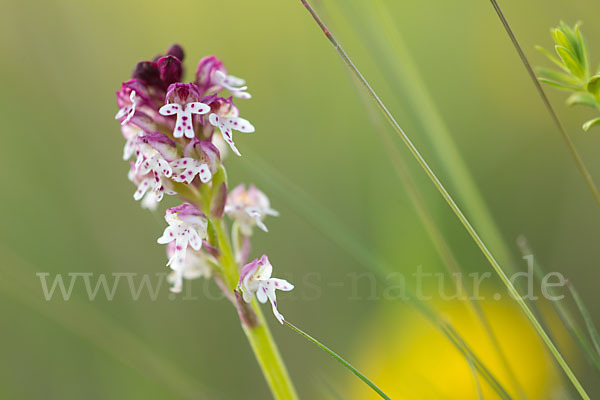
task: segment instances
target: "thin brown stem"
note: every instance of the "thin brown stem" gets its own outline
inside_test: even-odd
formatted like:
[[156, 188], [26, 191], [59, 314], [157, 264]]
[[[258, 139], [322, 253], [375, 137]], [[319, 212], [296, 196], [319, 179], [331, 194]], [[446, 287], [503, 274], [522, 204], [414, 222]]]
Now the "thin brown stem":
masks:
[[514, 33], [496, 0], [490, 0], [490, 1], [505, 29], [509, 37], [536, 89], [546, 108], [564, 140], [580, 172], [585, 180], [597, 203], [600, 207], [600, 193], [589, 171], [580, 155], [557, 115], [540, 83]]

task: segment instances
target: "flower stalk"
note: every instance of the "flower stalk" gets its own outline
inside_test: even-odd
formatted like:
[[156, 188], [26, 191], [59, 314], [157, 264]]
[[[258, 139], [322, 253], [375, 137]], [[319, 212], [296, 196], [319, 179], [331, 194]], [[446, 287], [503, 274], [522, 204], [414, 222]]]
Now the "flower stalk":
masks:
[[217, 223], [215, 226], [219, 240], [220, 248], [222, 252], [221, 263], [225, 275], [229, 277], [227, 285], [236, 294], [236, 304], [244, 332], [259, 364], [266, 380], [275, 399], [288, 400], [293, 400], [298, 398], [295, 388], [262, 312], [255, 299], [249, 304], [243, 301], [239, 292], [235, 290], [239, 277], [239, 273], [230, 242], [225, 232], [224, 223]]

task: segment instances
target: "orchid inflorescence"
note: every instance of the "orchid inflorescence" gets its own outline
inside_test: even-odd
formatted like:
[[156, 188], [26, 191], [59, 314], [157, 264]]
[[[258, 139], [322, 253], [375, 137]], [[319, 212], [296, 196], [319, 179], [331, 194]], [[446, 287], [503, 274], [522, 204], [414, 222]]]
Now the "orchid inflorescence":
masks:
[[[260, 303], [271, 302], [274, 314], [282, 324], [284, 319], [277, 310], [275, 289], [290, 291], [294, 286], [284, 280], [271, 278], [272, 267], [266, 255], [245, 265], [250, 251], [250, 237], [255, 227], [267, 232], [264, 220], [267, 215], [276, 216], [277, 212], [271, 208], [267, 196], [254, 186], [239, 185], [227, 194], [227, 180], [223, 159], [228, 149], [237, 155], [241, 155], [233, 140], [233, 130], [250, 134], [256, 129], [249, 121], [240, 117], [232, 98], [250, 99], [244, 80], [228, 74], [222, 62], [214, 56], [206, 57], [199, 61], [193, 82], [182, 83], [184, 51], [179, 45], [172, 45], [165, 54], [150, 61], [139, 62], [134, 69], [132, 79], [123, 83], [117, 94], [118, 111], [115, 118], [120, 120], [122, 133], [126, 141], [123, 153], [123, 160], [136, 159], [130, 163], [129, 179], [137, 186], [133, 199], [140, 200], [143, 207], [154, 211], [165, 195], [179, 196], [185, 203], [166, 210], [165, 219], [168, 225], [157, 243], [166, 244], [169, 266], [172, 270], [168, 280], [172, 283], [171, 292], [181, 292], [184, 279], [214, 276], [231, 298], [234, 289], [246, 303], [250, 303], [255, 295]], [[231, 238], [220, 234], [226, 215], [233, 221]], [[231, 257], [235, 264], [233, 273], [224, 264]], [[231, 96], [225, 98], [224, 91], [228, 91]]]

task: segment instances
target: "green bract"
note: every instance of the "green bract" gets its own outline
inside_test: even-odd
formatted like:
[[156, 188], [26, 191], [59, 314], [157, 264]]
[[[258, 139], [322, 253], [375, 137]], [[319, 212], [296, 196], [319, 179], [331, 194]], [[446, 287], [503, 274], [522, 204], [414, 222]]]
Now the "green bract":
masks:
[[[566, 91], [573, 92], [566, 101], [568, 105], [585, 105], [600, 110], [600, 75], [591, 75], [587, 48], [581, 32], [579, 23], [572, 27], [561, 21], [558, 27], [551, 31], [555, 46], [556, 56], [543, 48], [538, 46], [535, 48], [541, 52], [556, 66], [561, 70], [537, 68], [538, 79], [542, 82]], [[584, 123], [582, 127], [585, 132], [595, 125], [600, 125], [600, 118], [594, 118]]]

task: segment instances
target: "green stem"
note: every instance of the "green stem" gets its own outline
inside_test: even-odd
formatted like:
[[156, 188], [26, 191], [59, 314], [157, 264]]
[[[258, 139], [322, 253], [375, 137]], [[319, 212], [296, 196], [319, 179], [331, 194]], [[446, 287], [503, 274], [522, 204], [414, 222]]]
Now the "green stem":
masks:
[[439, 192], [455, 214], [507, 288], [509, 292], [517, 302], [543, 341], [549, 349], [582, 398], [589, 400], [589, 396], [559, 351], [514, 286], [476, 231], [465, 216], [416, 147], [360, 72], [349, 57], [306, 0], [300, 0], [347, 65], [359, 81], [363, 85], [386, 118], [403, 141]]
[[[281, 356], [260, 308], [254, 299], [250, 306], [255, 315], [253, 322], [249, 324], [242, 321], [242, 326], [274, 398], [278, 400], [292, 400], [299, 399]], [[225, 284], [233, 292], [236, 287], [239, 275], [238, 267], [222, 220], [217, 220], [214, 224], [221, 253], [221, 263], [223, 267]]]
[[275, 399], [290, 400], [299, 399], [289, 375], [278, 349], [259, 306], [254, 299], [252, 303], [252, 308], [256, 314], [257, 320], [257, 325], [251, 327], [243, 325], [244, 331], [253, 350], [267, 382]]

